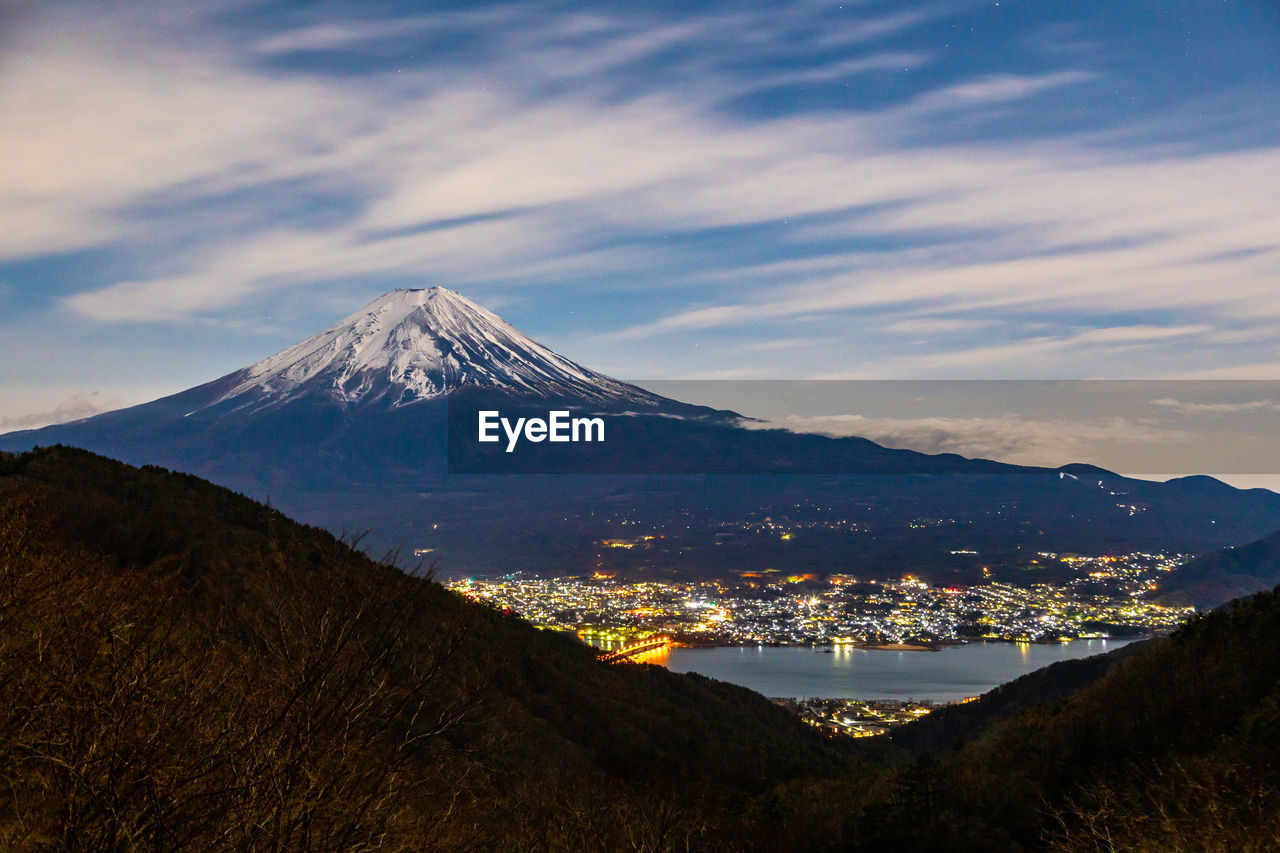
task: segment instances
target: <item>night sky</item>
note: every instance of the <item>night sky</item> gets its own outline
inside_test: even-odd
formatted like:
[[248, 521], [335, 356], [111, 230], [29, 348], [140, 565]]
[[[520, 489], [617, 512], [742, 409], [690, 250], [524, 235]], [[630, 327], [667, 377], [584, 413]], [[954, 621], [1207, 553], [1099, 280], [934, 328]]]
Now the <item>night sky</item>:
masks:
[[334, 322], [390, 288], [442, 285], [458, 290], [568, 357], [621, 378], [1131, 378], [1280, 376], [1280, 6], [1271, 0], [1161, 2], [551, 3], [0, 2], [0, 431], [75, 417], [196, 385], [262, 358]]

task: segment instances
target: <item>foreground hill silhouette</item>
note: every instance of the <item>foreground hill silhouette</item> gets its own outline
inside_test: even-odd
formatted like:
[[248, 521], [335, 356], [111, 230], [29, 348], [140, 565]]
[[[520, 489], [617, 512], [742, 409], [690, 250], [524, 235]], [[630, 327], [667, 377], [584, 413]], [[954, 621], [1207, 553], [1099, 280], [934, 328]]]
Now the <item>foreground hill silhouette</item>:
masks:
[[58, 448], [0, 458], [0, 773], [0, 848], [155, 849], [619, 849], [640, 838], [652, 849], [745, 842], [742, 828], [749, 801], [786, 779], [840, 773], [843, 754], [784, 710], [745, 689], [648, 666], [605, 666], [575, 638], [551, 635], [367, 558], [318, 530], [292, 523], [267, 507], [187, 475], [130, 467], [80, 451]]
[[650, 666], [605, 666], [573, 638], [548, 634], [357, 553], [321, 531], [295, 524], [266, 506], [190, 476], [127, 466], [77, 450], [54, 448], [0, 459], [0, 779], [0, 848], [98, 850], [990, 850], [1275, 850], [1280, 843], [1280, 593], [1262, 593], [1111, 661], [1025, 680], [944, 723], [896, 738], [857, 744], [823, 739], [751, 691]]

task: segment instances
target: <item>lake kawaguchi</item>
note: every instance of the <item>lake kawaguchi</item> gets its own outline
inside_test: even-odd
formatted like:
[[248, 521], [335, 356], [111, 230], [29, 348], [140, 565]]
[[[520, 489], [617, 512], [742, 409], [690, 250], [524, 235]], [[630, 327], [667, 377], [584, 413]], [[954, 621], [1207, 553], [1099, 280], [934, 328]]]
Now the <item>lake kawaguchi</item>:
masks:
[[1127, 644], [1127, 640], [1080, 640], [1067, 643], [1023, 644], [1004, 642], [976, 642], [929, 651], [868, 650], [849, 647], [765, 646], [675, 648], [643, 658], [646, 662], [659, 663], [676, 672], [693, 672], [747, 687], [769, 697], [899, 699], [950, 701], [977, 696], [998, 685], [1055, 662], [1105, 653]]

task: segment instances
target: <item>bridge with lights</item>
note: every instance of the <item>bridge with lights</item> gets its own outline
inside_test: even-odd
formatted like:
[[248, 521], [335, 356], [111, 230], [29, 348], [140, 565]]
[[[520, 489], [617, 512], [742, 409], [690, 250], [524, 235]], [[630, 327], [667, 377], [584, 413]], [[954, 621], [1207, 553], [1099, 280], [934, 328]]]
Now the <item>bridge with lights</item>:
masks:
[[614, 663], [629, 660], [639, 655], [667, 648], [671, 645], [671, 638], [664, 634], [645, 638], [636, 642], [621, 648], [600, 653], [599, 658], [603, 663]]

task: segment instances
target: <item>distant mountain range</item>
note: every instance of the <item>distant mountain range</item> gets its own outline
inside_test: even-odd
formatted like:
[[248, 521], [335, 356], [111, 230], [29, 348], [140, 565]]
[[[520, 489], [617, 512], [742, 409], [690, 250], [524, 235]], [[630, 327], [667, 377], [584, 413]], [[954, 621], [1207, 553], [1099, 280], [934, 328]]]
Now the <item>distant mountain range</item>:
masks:
[[[1011, 574], [1028, 570], [1035, 552], [1146, 550], [1200, 552], [1245, 543], [1280, 529], [1280, 496], [1264, 490], [1239, 491], [1204, 476], [1159, 483], [1131, 480], [1087, 465], [1045, 469], [886, 448], [870, 441], [759, 428], [737, 413], [682, 403], [598, 373], [563, 357], [451, 290], [392, 290], [326, 330], [242, 370], [169, 397], [79, 421], [0, 436], [0, 449], [15, 451], [56, 444], [78, 446], [129, 462], [189, 471], [272, 503], [302, 519], [338, 530], [369, 530], [372, 547], [430, 550], [450, 573], [501, 573], [517, 569], [571, 573], [592, 570], [670, 576], [755, 570], [849, 572], [881, 576], [906, 571], [941, 580], [976, 578], [983, 567]], [[494, 409], [518, 418], [554, 409], [607, 419], [608, 441], [593, 445], [527, 443], [516, 453], [474, 440], [477, 410]], [[785, 546], [760, 531], [765, 520], [793, 531]], [[641, 544], [605, 554], [599, 543], [625, 537]]]

